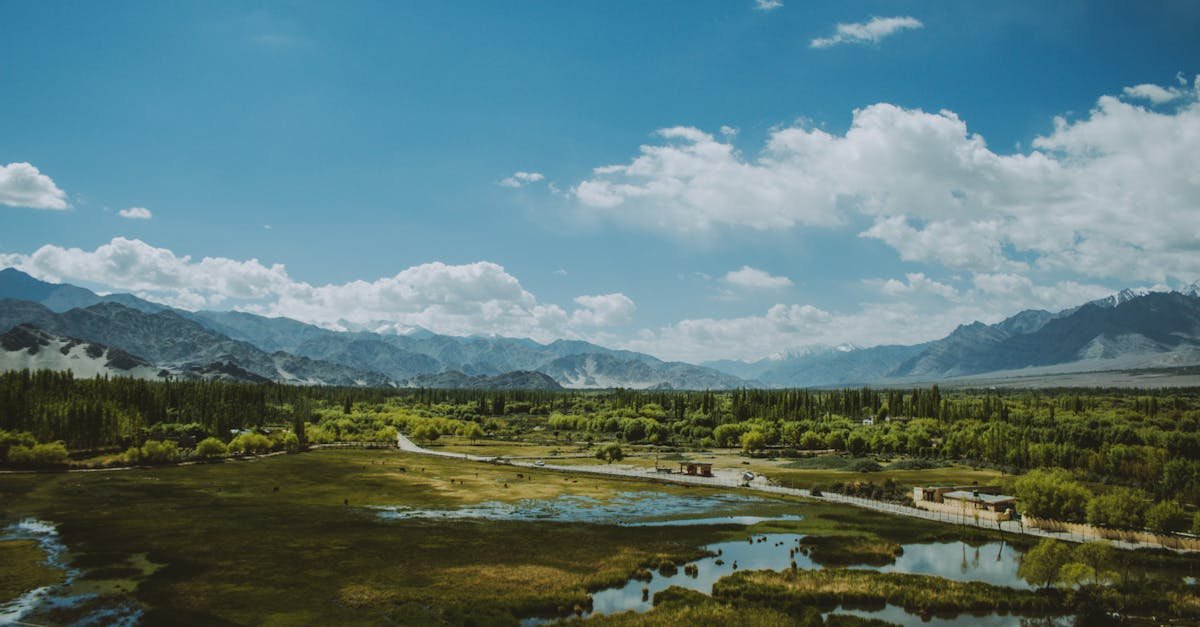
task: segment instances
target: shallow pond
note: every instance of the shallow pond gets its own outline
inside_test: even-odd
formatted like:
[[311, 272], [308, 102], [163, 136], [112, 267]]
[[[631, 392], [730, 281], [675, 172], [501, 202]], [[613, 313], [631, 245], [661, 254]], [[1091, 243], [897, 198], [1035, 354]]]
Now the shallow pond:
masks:
[[[645, 612], [652, 609], [654, 594], [674, 585], [710, 594], [716, 581], [739, 570], [764, 570], [781, 571], [790, 567], [793, 561], [801, 569], [819, 569], [823, 567], [799, 549], [802, 534], [770, 533], [749, 535], [747, 539], [714, 543], [703, 548], [715, 554], [689, 563], [697, 568], [689, 575], [681, 565], [673, 575], [654, 571], [649, 581], [631, 579], [622, 586], [592, 592], [592, 609], [588, 614], [610, 614], [628, 611]], [[903, 553], [894, 563], [883, 567], [854, 566], [870, 570], [938, 576], [961, 581], [981, 581], [995, 585], [1028, 588], [1028, 584], [1016, 575], [1020, 553], [999, 541], [974, 547], [961, 542], [902, 544]], [[935, 618], [928, 623], [898, 607], [890, 606], [878, 611], [855, 610], [858, 613], [905, 624], [916, 622], [928, 625], [959, 626], [974, 625], [994, 626], [1021, 625], [1022, 618], [1015, 616], [973, 616], [965, 614], [954, 618]], [[532, 618], [521, 622], [525, 625], [535, 625], [553, 621]], [[892, 616], [897, 611], [903, 616]]]
[[46, 555], [45, 564], [63, 572], [63, 581], [58, 584], [36, 588], [0, 605], [0, 625], [27, 623], [32, 624], [57, 623], [61, 621], [46, 618], [46, 614], [70, 613], [72, 625], [100, 625], [131, 626], [137, 624], [143, 614], [141, 608], [129, 601], [88, 592], [79, 592], [76, 588], [82, 574], [80, 570], [67, 567], [67, 547], [61, 542], [55, 525], [34, 519], [25, 519], [5, 527], [0, 533], [0, 540], [34, 540]]
[[911, 614], [901, 607], [890, 604], [879, 610], [864, 610], [840, 607], [829, 613], [846, 614], [881, 620], [902, 625], [919, 625], [923, 627], [1068, 627], [1075, 624], [1072, 616], [1053, 617], [1029, 617], [995, 614], [978, 616], [970, 614], [961, 614], [955, 617], [922, 617]]
[[682, 496], [650, 491], [620, 492], [608, 499], [597, 499], [585, 496], [565, 495], [549, 499], [527, 499], [513, 503], [490, 501], [452, 509], [425, 509], [402, 506], [381, 506], [376, 508], [383, 519], [467, 519], [618, 524], [633, 526], [669, 526], [730, 524], [749, 525], [772, 520], [801, 520], [800, 516], [789, 514], [772, 517], [748, 515], [753, 511], [761, 511], [764, 505], [779, 505], [778, 501], [737, 494], [721, 494], [702, 496]]
[[895, 559], [894, 563], [880, 567], [853, 566], [886, 573], [890, 572], [931, 575], [958, 581], [978, 581], [994, 585], [1025, 589], [1033, 587], [1017, 575], [1020, 553], [1011, 546], [1001, 542], [993, 542], [975, 546], [962, 542], [902, 544], [903, 554]]

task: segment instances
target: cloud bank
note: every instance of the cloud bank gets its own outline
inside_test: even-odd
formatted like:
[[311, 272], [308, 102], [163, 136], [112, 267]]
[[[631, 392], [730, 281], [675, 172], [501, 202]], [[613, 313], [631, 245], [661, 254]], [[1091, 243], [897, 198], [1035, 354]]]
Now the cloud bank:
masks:
[[358, 280], [340, 284], [314, 285], [293, 279], [282, 264], [265, 264], [256, 259], [240, 260], [210, 256], [197, 260], [133, 239], [119, 237], [90, 251], [47, 244], [30, 254], [0, 254], [0, 265], [15, 267], [43, 280], [58, 282], [88, 282], [186, 309], [231, 308], [269, 316], [284, 316], [336, 329], [347, 322], [364, 325], [382, 321], [395, 328], [418, 327], [453, 335], [492, 334], [547, 340], [582, 337], [582, 333], [629, 323], [636, 308], [633, 301], [621, 293], [578, 296], [572, 310], [541, 302], [500, 265], [485, 261], [459, 265], [431, 262], [407, 268], [394, 275], [370, 281]]
[[1200, 153], [1200, 107], [1195, 86], [1171, 100], [1167, 109], [1138, 104], [1147, 90], [1138, 85], [1133, 101], [1105, 95], [1079, 119], [1056, 118], [1050, 134], [1034, 138], [1032, 151], [1009, 154], [997, 153], [953, 111], [928, 112], [880, 102], [854, 111], [849, 129], [841, 135], [799, 125], [773, 130], [758, 155], [747, 159], [730, 143], [694, 127], [668, 127], [657, 132], [660, 143], [642, 146], [630, 162], [599, 167], [571, 189], [582, 210], [590, 215], [683, 238], [729, 228], [760, 231], [801, 227], [838, 228], [864, 216], [871, 222], [859, 235], [892, 246], [902, 259], [975, 272], [1055, 271], [1126, 281], [1191, 281], [1200, 275], [1200, 169], [1195, 167], [1195, 155]]

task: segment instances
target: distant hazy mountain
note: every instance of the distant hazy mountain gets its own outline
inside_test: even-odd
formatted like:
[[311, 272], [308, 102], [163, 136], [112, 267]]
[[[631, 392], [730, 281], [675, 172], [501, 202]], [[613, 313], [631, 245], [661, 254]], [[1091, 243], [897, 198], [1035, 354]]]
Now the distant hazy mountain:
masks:
[[567, 387], [576, 388], [597, 388], [626, 387], [638, 389], [656, 388], [663, 389], [725, 389], [753, 385], [743, 379], [709, 368], [678, 362], [665, 362], [655, 359], [627, 359], [612, 354], [596, 353], [578, 353], [556, 359], [539, 367], [540, 371], [550, 375]]
[[[1200, 364], [1200, 283], [1175, 293], [1128, 290], [1060, 312], [1026, 310], [993, 325], [976, 322], [960, 326], [945, 338], [913, 346], [812, 346], [753, 362], [717, 361], [699, 365], [663, 361], [646, 354], [610, 349], [579, 340], [560, 340], [545, 344], [528, 339], [482, 336], [447, 336], [381, 321], [338, 332], [289, 319], [234, 312], [184, 312], [126, 295], [100, 296], [84, 288], [46, 283], [10, 268], [0, 273], [0, 334], [24, 323], [24, 331], [60, 348], [77, 339], [114, 348], [176, 376], [344, 385], [404, 385], [438, 387], [551, 388], [548, 382], [568, 388], [721, 389], [740, 387], [827, 387], [936, 380], [1033, 368], [1061, 372], [1177, 366]], [[99, 372], [109, 364], [86, 366], [76, 357], [79, 372]], [[39, 358], [62, 362], [48, 353]]]
[[930, 343], [923, 352], [900, 365], [890, 376], [903, 377], [940, 378], [1044, 366], [1072, 364], [1081, 369], [1170, 366], [1200, 363], [1200, 298], [1179, 293], [1143, 292], [1126, 291], [1055, 315], [1047, 312], [1024, 312], [995, 325], [974, 324], [961, 326], [945, 339]]
[[558, 390], [564, 388], [559, 383], [549, 376], [540, 372], [526, 371], [516, 371], [494, 376], [477, 375], [471, 376], [458, 371], [448, 371], [435, 374], [420, 375], [406, 383], [412, 387], [427, 387], [457, 389], [523, 390]]
[[912, 376], [942, 378], [978, 373], [986, 369], [988, 360], [992, 359], [1002, 343], [1013, 337], [1037, 332], [1053, 319], [1069, 314], [1069, 310], [1056, 314], [1042, 310], [1025, 310], [991, 326], [977, 321], [970, 324], [961, 325], [945, 338], [926, 343], [922, 349], [882, 376], [907, 377]]
[[54, 284], [41, 281], [27, 274], [12, 268], [0, 269], [0, 298], [7, 298], [38, 303], [55, 312], [63, 312], [74, 308], [85, 307], [103, 302], [115, 302], [131, 308], [151, 313], [165, 310], [169, 307], [141, 299], [129, 294], [114, 294], [101, 296], [85, 288], [67, 284]]
[[884, 378], [900, 364], [920, 352], [925, 345], [908, 346], [888, 345], [865, 348], [844, 345], [838, 347], [816, 346], [754, 362], [739, 362], [735, 361], [709, 362], [705, 365], [774, 387], [830, 387], [856, 385], [879, 381]]
[[[45, 283], [13, 269], [0, 271], [0, 296], [11, 299], [0, 303], [0, 331], [24, 322], [58, 334], [120, 347], [172, 372], [212, 378], [346, 385], [381, 385], [390, 383], [438, 387], [529, 386], [545, 390], [546, 381], [528, 374], [532, 371], [553, 376], [557, 384], [572, 387], [668, 387], [692, 389], [740, 387], [748, 382], [714, 370], [689, 364], [664, 362], [646, 354], [611, 349], [578, 340], [558, 340], [545, 345], [528, 339], [477, 336], [463, 337], [445, 336], [418, 329], [404, 334], [330, 330], [286, 318], [270, 318], [242, 312], [180, 311], [125, 295], [100, 296], [83, 288]], [[66, 308], [56, 312], [47, 303]]]
[[535, 371], [547, 374], [563, 386], [571, 388], [592, 388], [615, 387], [642, 388], [661, 386], [683, 389], [721, 389], [750, 385], [747, 381], [709, 368], [676, 362], [670, 363], [642, 353], [611, 349], [579, 340], [557, 340], [546, 345], [529, 339], [481, 336], [456, 337], [436, 334], [423, 329], [401, 334], [363, 331], [339, 332], [321, 328], [285, 318], [267, 318], [250, 314], [230, 312], [197, 312], [185, 315], [230, 337], [268, 348], [286, 351], [311, 358], [382, 373], [397, 381], [426, 386], [470, 387], [476, 384], [458, 384], [454, 378], [421, 377], [442, 373], [459, 373], [471, 377], [495, 377], [506, 373]]

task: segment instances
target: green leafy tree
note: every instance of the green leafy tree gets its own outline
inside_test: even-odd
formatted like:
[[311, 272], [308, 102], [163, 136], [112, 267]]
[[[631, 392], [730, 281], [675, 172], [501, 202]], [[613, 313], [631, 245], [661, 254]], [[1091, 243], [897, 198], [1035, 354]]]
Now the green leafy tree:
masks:
[[1020, 501], [1022, 513], [1038, 518], [1069, 521], [1083, 521], [1089, 494], [1087, 489], [1075, 482], [1069, 473], [1061, 469], [1038, 469], [1030, 472], [1016, 480], [1014, 484], [1016, 495]]
[[816, 450], [824, 448], [825, 443], [820, 434], [811, 429], [806, 431], [801, 437], [800, 448], [807, 450]]
[[739, 425], [735, 424], [723, 424], [717, 426], [713, 431], [712, 436], [718, 447], [730, 447], [734, 446], [740, 442], [740, 438], [743, 431]]
[[752, 430], [745, 433], [741, 436], [741, 443], [743, 451], [748, 452], [754, 452], [763, 450], [766, 446], [766, 438], [765, 434], [757, 430]]
[[[305, 423], [312, 421], [313, 415], [312, 403], [309, 399], [302, 397], [293, 405], [292, 426], [292, 432], [298, 441], [297, 448], [306, 448], [308, 445], [308, 441]], [[346, 407], [349, 408], [350, 399], [347, 395], [346, 400], [347, 404]]]
[[1018, 575], [1035, 586], [1052, 587], [1059, 582], [1060, 569], [1072, 559], [1072, 550], [1068, 544], [1051, 538], [1044, 538], [1022, 556], [1018, 571]]
[[418, 425], [412, 429], [412, 435], [415, 439], [428, 443], [434, 441], [440, 437], [440, 431], [433, 425], [426, 422]]
[[1111, 490], [1107, 493], [1092, 498], [1087, 504], [1087, 522], [1094, 525], [1119, 529], [1141, 529], [1144, 525], [1144, 514], [1150, 506], [1150, 499], [1143, 491], [1135, 489], [1118, 487]]
[[596, 452], [595, 457], [605, 461], [610, 464], [615, 461], [619, 461], [624, 458], [624, 454], [619, 444], [615, 443], [609, 443], [600, 447]]
[[460, 430], [459, 436], [468, 438], [473, 443], [482, 438], [485, 434], [481, 426], [477, 423], [473, 422], [468, 422]]
[[1186, 513], [1179, 503], [1175, 501], [1161, 501], [1146, 511], [1145, 520], [1147, 528], [1156, 533], [1173, 533], [1182, 531], [1188, 528]]
[[1092, 584], [1102, 584], [1113, 580], [1115, 576], [1113, 570], [1116, 559], [1115, 551], [1110, 543], [1101, 542], [1086, 542], [1078, 545], [1072, 550], [1070, 569], [1064, 567], [1065, 573], [1060, 573], [1060, 581], [1068, 585], [1091, 583]]
[[782, 424], [780, 437], [783, 443], [790, 446], [799, 448], [803, 437], [804, 431], [802, 423], [795, 421], [787, 421]]
[[849, 435], [846, 442], [847, 451], [856, 456], [864, 454], [868, 449], [868, 443], [863, 434], [856, 430]]

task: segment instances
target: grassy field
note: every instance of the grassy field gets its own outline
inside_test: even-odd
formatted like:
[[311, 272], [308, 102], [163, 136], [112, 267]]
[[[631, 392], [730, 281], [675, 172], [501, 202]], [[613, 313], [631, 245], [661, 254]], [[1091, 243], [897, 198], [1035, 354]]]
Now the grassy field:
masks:
[[[109, 591], [128, 593], [149, 610], [148, 617], [180, 623], [368, 624], [391, 620], [412, 624], [462, 622], [470, 617], [488, 622], [512, 621], [512, 616], [569, 609], [586, 602], [586, 592], [622, 581], [644, 564], [693, 558], [705, 543], [745, 534], [743, 529], [704, 527], [638, 527], [513, 521], [383, 520], [368, 506], [455, 507], [489, 500], [514, 501], [570, 494], [604, 499], [621, 492], [652, 490], [667, 494], [706, 495], [712, 490], [537, 471], [379, 450], [329, 450], [243, 462], [110, 472], [0, 476], [0, 514], [6, 522], [30, 515], [56, 524], [76, 566], [102, 575], [83, 578], [125, 581]], [[756, 531], [883, 533], [895, 536], [894, 518], [825, 505], [776, 498], [759, 510], [803, 513], [804, 521], [765, 523]], [[3, 581], [14, 581], [5, 596], [45, 581], [28, 577], [30, 557], [0, 560]], [[958, 535], [957, 529], [931, 524], [905, 524], [900, 542]], [[139, 559], [157, 567], [138, 570]], [[70, 620], [69, 610], [54, 620]]]
[[976, 582], [958, 582], [929, 576], [840, 569], [814, 571], [801, 569], [781, 572], [753, 571], [736, 573], [719, 581], [714, 587], [713, 596], [718, 600], [732, 600], [786, 611], [794, 607], [818, 607], [833, 608], [841, 605], [859, 607], [881, 607], [886, 603], [898, 605], [915, 614], [920, 614], [1003, 611], [1033, 614], [1054, 614], [1063, 611], [1063, 595], [1055, 590], [1020, 590]]
[[[746, 537], [742, 527], [629, 527], [581, 523], [427, 519], [383, 520], [374, 505], [438, 509], [574, 495], [604, 501], [617, 495], [642, 492], [691, 498], [729, 493], [712, 489], [537, 470], [378, 450], [330, 449], [248, 461], [108, 472], [0, 475], [0, 524], [31, 516], [56, 524], [72, 565], [84, 571], [74, 590], [136, 600], [151, 623], [194, 624], [513, 624], [519, 616], [562, 614], [587, 605], [587, 592], [623, 582], [642, 567], [694, 559], [709, 542]], [[957, 527], [801, 499], [764, 498], [739, 511], [758, 515], [801, 514], [804, 519], [760, 523], [753, 533], [785, 532], [839, 537], [812, 550], [826, 561], [884, 559], [901, 543], [956, 539], [995, 540], [994, 532]], [[0, 542], [0, 604], [28, 589], [61, 579], [61, 573], [40, 566], [40, 553], [32, 542]], [[626, 617], [630, 624], [664, 624], [710, 615], [717, 625], [739, 614], [724, 601], [712, 606], [655, 610], [650, 618]], [[76, 609], [38, 617], [41, 622], [70, 623]], [[777, 618], [774, 612], [754, 610], [764, 624]]]

